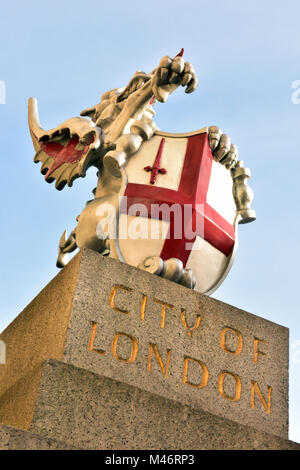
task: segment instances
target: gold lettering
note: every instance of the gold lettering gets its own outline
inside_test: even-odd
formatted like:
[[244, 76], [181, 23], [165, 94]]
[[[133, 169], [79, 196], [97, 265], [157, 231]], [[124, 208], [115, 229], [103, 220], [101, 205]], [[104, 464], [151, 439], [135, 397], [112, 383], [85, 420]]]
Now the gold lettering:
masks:
[[[192, 387], [199, 388], [204, 388], [207, 384], [209, 375], [207, 367], [204, 363], [196, 359], [189, 357], [185, 356], [184, 359], [183, 378], [182, 382]], [[193, 383], [188, 380], [188, 376], [189, 362], [191, 361], [201, 366], [202, 372], [202, 379], [200, 383], [198, 384]]]
[[[113, 339], [111, 349], [113, 356], [119, 361], [127, 363], [131, 363], [135, 362], [137, 356], [138, 350], [138, 344], [137, 339], [127, 334], [119, 332], [120, 333], [116, 333]], [[124, 358], [120, 356], [117, 352], [117, 348], [119, 339], [122, 336], [128, 338], [131, 342], [131, 350], [130, 355], [128, 358]]]
[[122, 285], [114, 285], [111, 290], [109, 304], [110, 302], [110, 307], [114, 310], [120, 313], [126, 314], [130, 313], [128, 310], [122, 309], [116, 306], [115, 303], [115, 299], [118, 289], [126, 291], [131, 292], [134, 290], [132, 289]]
[[162, 305], [161, 314], [161, 318], [160, 327], [163, 328], [164, 328], [165, 324], [166, 310], [166, 308], [174, 309], [174, 306], [172, 305], [155, 298], [154, 297], [154, 302], [158, 303], [158, 304]]
[[165, 377], [167, 378], [170, 361], [170, 357], [171, 351], [172, 350], [168, 349], [167, 350], [166, 366], [164, 366], [161, 356], [158, 349], [157, 345], [150, 343], [149, 344], [149, 349], [148, 364], [147, 369], [150, 373], [152, 364], [151, 362], [152, 358], [152, 349], [162, 372]]
[[259, 343], [268, 344], [264, 340], [254, 337], [254, 363], [258, 363], [258, 356], [259, 354], [263, 356], [267, 356], [267, 354], [266, 353], [259, 350]]
[[192, 337], [192, 331], [198, 328], [200, 324], [201, 318], [198, 314], [197, 317], [195, 324], [193, 325], [195, 326], [189, 327], [186, 320], [186, 310], [182, 308], [181, 311], [181, 319], [183, 326], [187, 329], [187, 333], [189, 337]]
[[[231, 372], [227, 371], [222, 371], [219, 376], [218, 381], [218, 390], [221, 396], [226, 399], [232, 401], [239, 401], [240, 399], [242, 386], [241, 388], [241, 382], [239, 376]], [[232, 376], [235, 380], [235, 393], [234, 397], [230, 396], [224, 392], [224, 379], [225, 375], [227, 375]]]
[[271, 413], [271, 401], [272, 387], [268, 385], [267, 393], [268, 397], [266, 402], [259, 387], [258, 382], [254, 381], [251, 381], [251, 408], [254, 409], [255, 407], [255, 393], [256, 393], [264, 407], [268, 415], [269, 414]]
[[[220, 337], [220, 344], [222, 349], [227, 352], [235, 355], [239, 355], [241, 353], [243, 346], [243, 339], [242, 335], [237, 329], [229, 327], [224, 327], [221, 332]], [[236, 336], [238, 340], [238, 342], [237, 346], [235, 350], [230, 349], [226, 344], [226, 333], [230, 331], [234, 333]]]
[[95, 349], [94, 346], [95, 339], [97, 326], [98, 326], [98, 323], [94, 322], [92, 322], [92, 325], [90, 337], [88, 348], [89, 351], [99, 353], [97, 354], [104, 355], [105, 353], [105, 351], [100, 349]]
[[145, 315], [146, 306], [147, 300], [147, 295], [143, 295], [143, 298], [141, 303], [140, 312], [140, 318], [143, 322], [144, 321]]

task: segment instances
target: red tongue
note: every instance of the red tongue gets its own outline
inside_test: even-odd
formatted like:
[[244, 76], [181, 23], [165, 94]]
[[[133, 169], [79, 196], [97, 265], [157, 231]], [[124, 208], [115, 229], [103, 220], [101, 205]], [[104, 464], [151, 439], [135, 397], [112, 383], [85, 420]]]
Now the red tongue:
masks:
[[184, 49], [183, 47], [180, 51], [175, 57], [182, 57], [184, 53]]

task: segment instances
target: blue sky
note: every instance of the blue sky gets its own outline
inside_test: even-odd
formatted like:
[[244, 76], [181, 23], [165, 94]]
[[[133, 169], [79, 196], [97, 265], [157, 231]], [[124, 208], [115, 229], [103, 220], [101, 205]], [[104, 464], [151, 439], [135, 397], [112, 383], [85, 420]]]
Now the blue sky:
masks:
[[300, 442], [300, 354], [296, 352], [300, 342], [298, 268], [300, 263], [299, 222], [299, 169], [300, 106], [292, 103], [292, 82], [300, 78], [300, 31], [299, 26], [300, 4], [297, 0], [241, 2], [237, 0], [208, 1], [113, 1], [107, 2], [88, 0], [84, 2], [60, 0], [2, 2], [0, 9], [0, 79], [6, 83], [6, 105], [0, 104], [1, 210], [0, 329], [8, 324], [57, 272], [55, 265], [59, 237], [65, 228], [71, 230], [96, 181], [95, 170], [90, 170], [87, 177], [61, 192], [46, 184], [32, 160], [34, 155], [27, 124], [27, 99], [31, 96], [38, 98], [42, 125], [46, 128], [53, 127], [98, 102], [102, 93], [114, 87], [125, 85], [137, 69], [151, 71], [165, 54], [174, 56], [181, 48], [185, 47], [185, 58], [193, 63], [199, 78], [199, 86], [195, 93], [186, 96], [181, 88], [164, 104], [156, 105], [156, 122], [162, 130], [177, 132], [191, 131], [213, 123], [222, 128], [239, 148], [240, 157], [252, 170], [251, 185], [255, 194], [253, 205], [257, 213], [257, 222], [240, 227], [240, 245], [234, 265], [227, 279], [214, 297], [288, 327], [293, 348], [290, 367], [290, 438]]

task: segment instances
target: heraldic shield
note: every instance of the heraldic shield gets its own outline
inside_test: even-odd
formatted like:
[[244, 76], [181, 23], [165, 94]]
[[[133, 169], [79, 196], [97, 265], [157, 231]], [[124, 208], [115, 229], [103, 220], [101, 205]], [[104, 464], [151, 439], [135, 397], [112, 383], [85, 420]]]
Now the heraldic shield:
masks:
[[166, 270], [171, 262], [170, 277], [182, 276], [184, 271], [185, 276], [192, 275], [191, 283], [195, 289], [203, 293], [212, 293], [223, 280], [230, 268], [235, 254], [237, 241], [236, 226], [238, 221], [233, 193], [233, 181], [231, 173], [225, 166], [214, 160], [209, 143], [208, 128], [184, 134], [176, 134], [157, 131], [153, 137], [142, 145], [139, 151], [130, 158], [125, 167], [127, 183], [124, 187], [123, 196], [121, 200], [116, 241], [120, 259], [131, 265], [168, 277]]

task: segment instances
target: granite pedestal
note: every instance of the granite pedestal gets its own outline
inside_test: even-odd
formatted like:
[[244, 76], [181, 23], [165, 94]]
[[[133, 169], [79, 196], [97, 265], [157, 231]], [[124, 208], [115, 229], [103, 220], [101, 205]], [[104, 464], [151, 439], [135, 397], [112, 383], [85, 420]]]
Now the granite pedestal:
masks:
[[0, 336], [6, 345], [7, 364], [0, 366], [0, 422], [36, 436], [79, 448], [116, 449], [285, 449], [300, 448], [299, 444], [288, 442], [288, 330], [281, 326], [171, 282], [85, 249], [78, 254], [41, 292]]

